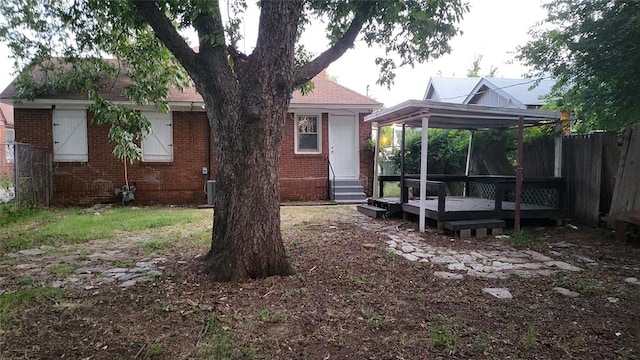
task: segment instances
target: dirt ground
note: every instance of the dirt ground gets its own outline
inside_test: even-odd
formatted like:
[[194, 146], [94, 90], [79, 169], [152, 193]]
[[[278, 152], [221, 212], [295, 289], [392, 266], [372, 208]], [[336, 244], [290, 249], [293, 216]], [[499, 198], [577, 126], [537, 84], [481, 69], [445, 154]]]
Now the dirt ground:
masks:
[[[530, 225], [526, 229], [533, 242], [518, 245], [582, 267], [583, 271], [571, 272], [561, 271], [547, 277], [491, 279], [466, 276], [460, 280], [444, 280], [433, 275], [437, 271], [448, 271], [443, 265], [410, 261], [391, 252], [387, 245], [389, 228], [416, 229], [416, 224], [395, 219], [368, 219], [356, 213], [353, 207], [333, 207], [325, 217], [303, 219], [283, 226], [284, 242], [297, 273], [288, 277], [275, 277], [243, 283], [211, 283], [200, 273], [201, 263], [197, 256], [207, 249], [178, 241], [162, 254], [165, 259], [159, 266], [164, 275], [126, 288], [114, 282], [93, 286], [63, 286], [65, 299], [42, 298], [8, 319], [0, 330], [0, 359], [424, 359], [640, 359], [640, 286], [623, 281], [630, 277], [640, 277], [640, 246], [616, 242], [609, 230]], [[432, 231], [419, 235], [428, 245], [460, 251], [475, 251], [497, 246], [511, 249], [510, 239], [460, 240]], [[19, 258], [4, 258], [0, 274], [5, 292], [25, 285]], [[497, 299], [481, 290], [487, 287], [509, 288], [513, 299]], [[134, 262], [151, 256], [133, 247], [126, 254]], [[559, 286], [580, 293], [576, 298], [564, 296], [551, 290]], [[575, 261], [575, 254], [592, 259], [598, 264], [586, 266]], [[284, 224], [296, 216], [294, 207], [282, 211]], [[374, 230], [362, 224], [382, 224], [386, 230]], [[93, 251], [102, 244], [97, 240], [86, 245]], [[54, 281], [61, 276], [53, 274], [43, 282]], [[552, 247], [557, 242], [570, 244], [566, 247]]]

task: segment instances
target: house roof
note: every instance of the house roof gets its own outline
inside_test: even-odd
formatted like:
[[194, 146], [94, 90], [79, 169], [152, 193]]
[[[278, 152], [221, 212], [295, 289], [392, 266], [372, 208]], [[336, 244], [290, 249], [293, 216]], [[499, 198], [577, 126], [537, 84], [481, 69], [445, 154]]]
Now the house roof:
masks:
[[324, 70], [313, 78], [314, 88], [311, 93], [304, 95], [298, 90], [294, 91], [291, 101], [291, 105], [325, 105], [329, 104], [342, 105], [366, 105], [375, 108], [379, 108], [383, 105], [377, 101], [341, 85], [330, 79]]
[[409, 100], [387, 109], [380, 110], [366, 116], [364, 122], [377, 122], [382, 126], [393, 124], [405, 124], [415, 127], [422, 127], [422, 118], [428, 118], [428, 128], [465, 129], [471, 130], [493, 128], [501, 128], [518, 125], [519, 117], [522, 116], [525, 124], [533, 125], [559, 121], [560, 113], [556, 112], [527, 109], [490, 107], [471, 104], [456, 104], [430, 100]]
[[10, 127], [13, 127], [14, 121], [13, 108], [14, 107], [8, 104], [0, 103], [0, 124]]
[[[294, 91], [291, 106], [301, 106], [310, 105], [317, 106], [324, 105], [349, 107], [351, 106], [366, 107], [372, 110], [380, 108], [382, 104], [370, 98], [329, 80], [325, 70], [312, 79], [315, 87], [311, 93], [303, 95], [298, 91]], [[110, 101], [121, 102], [128, 102], [129, 100], [124, 93], [125, 88], [132, 80], [123, 72], [113, 81], [101, 81], [98, 88], [98, 93], [104, 98]], [[170, 103], [182, 103], [187, 104], [204, 102], [202, 98], [193, 87], [187, 87], [182, 91], [172, 88], [166, 100]], [[39, 95], [36, 101], [46, 101], [51, 102], [60, 100], [65, 101], [90, 101], [88, 94], [75, 91], [56, 91], [58, 92]], [[0, 94], [0, 101], [10, 102], [16, 93], [15, 80]], [[45, 75], [40, 69], [34, 69], [31, 76], [38, 81], [42, 81]], [[118, 60], [107, 60], [116, 66], [121, 66]]]
[[543, 97], [550, 93], [555, 81], [551, 79], [520, 79], [498, 78], [487, 78], [480, 78], [480, 80], [465, 99], [463, 103], [471, 103], [476, 94], [484, 87], [495, 92], [515, 104], [525, 108], [528, 106], [541, 106], [547, 104]]
[[463, 103], [467, 96], [470, 93], [481, 78], [477, 77], [464, 78], [444, 77], [433, 77], [429, 79], [427, 89], [423, 98], [425, 100], [434, 100], [452, 103]]
[[[521, 108], [527, 108], [527, 106], [540, 106], [547, 103], [542, 97], [549, 94], [555, 82], [553, 79], [521, 79], [486, 77], [458, 78], [447, 77], [434, 77], [429, 80], [424, 96], [424, 100], [434, 100], [451, 103], [466, 104], [474, 103], [474, 99], [485, 90], [494, 91], [507, 100]], [[533, 87], [537, 81], [537, 86]]]

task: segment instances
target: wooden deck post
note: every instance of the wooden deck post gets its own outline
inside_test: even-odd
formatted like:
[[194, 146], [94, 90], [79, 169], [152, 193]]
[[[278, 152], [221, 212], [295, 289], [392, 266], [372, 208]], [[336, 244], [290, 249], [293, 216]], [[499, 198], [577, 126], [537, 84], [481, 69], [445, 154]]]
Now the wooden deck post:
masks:
[[[559, 122], [556, 122], [555, 129], [556, 134], [554, 140], [554, 177], [562, 177], [562, 148], [563, 134], [562, 121]], [[561, 116], [565, 116], [562, 113]]]

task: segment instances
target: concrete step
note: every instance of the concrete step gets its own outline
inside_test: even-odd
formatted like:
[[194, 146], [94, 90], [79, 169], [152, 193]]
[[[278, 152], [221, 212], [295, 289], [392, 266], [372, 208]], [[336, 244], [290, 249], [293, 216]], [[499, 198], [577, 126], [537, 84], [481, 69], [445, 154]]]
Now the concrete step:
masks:
[[365, 192], [353, 192], [351, 193], [336, 193], [335, 196], [334, 201], [339, 204], [363, 204], [367, 202], [367, 198]]
[[350, 185], [346, 186], [335, 186], [335, 192], [336, 194], [341, 193], [347, 193], [364, 192], [364, 190], [362, 186], [358, 185], [358, 186], [353, 185]]
[[362, 186], [360, 180], [356, 179], [336, 179], [331, 181], [337, 186]]

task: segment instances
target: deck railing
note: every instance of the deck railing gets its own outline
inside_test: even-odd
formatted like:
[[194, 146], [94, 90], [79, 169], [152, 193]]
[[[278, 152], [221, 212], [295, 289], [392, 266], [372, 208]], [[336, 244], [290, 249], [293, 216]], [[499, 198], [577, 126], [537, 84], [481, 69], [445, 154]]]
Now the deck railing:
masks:
[[[447, 195], [448, 185], [452, 183], [464, 183], [467, 196], [484, 198], [494, 200], [495, 206], [495, 211], [503, 211], [503, 201], [515, 201], [515, 192], [516, 180], [514, 176], [473, 175], [474, 176], [433, 174], [428, 176], [427, 187], [427, 196], [438, 196], [438, 213], [445, 213], [445, 199]], [[560, 214], [565, 214], [565, 182], [563, 178], [552, 177], [548, 178], [527, 178], [523, 180], [522, 203], [544, 206], [559, 210]], [[404, 187], [402, 203], [407, 203], [409, 199], [410, 188], [416, 198], [420, 186], [419, 175], [405, 175]], [[380, 197], [384, 197], [384, 183], [389, 182], [400, 182], [400, 175], [382, 175], [378, 177], [380, 193]]]

